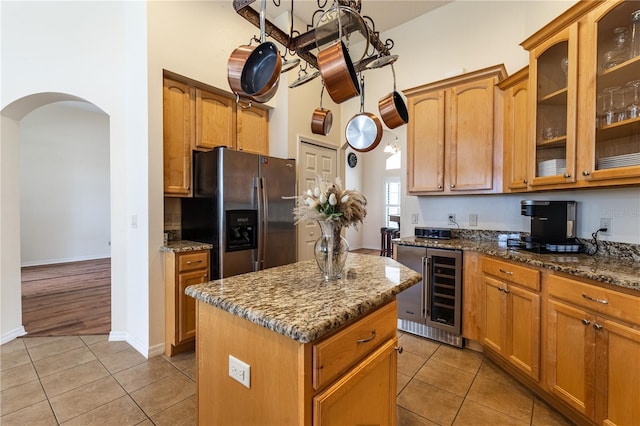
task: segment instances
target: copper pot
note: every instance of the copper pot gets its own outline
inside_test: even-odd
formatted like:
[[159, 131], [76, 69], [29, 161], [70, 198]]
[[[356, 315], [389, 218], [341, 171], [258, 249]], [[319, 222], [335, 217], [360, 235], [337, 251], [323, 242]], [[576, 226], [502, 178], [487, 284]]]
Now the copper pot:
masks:
[[378, 105], [380, 115], [383, 121], [388, 128], [393, 129], [407, 123], [409, 118], [406, 104], [401, 94], [396, 91], [396, 85], [395, 72], [393, 68], [393, 64], [391, 64], [394, 82], [394, 91], [386, 96], [379, 100]]
[[323, 85], [320, 97], [320, 107], [315, 109], [312, 115], [311, 130], [313, 134], [324, 135], [326, 136], [330, 131], [332, 126], [333, 117], [331, 111], [322, 107], [322, 100], [324, 89], [324, 83]]
[[339, 104], [360, 94], [360, 90], [357, 79], [355, 69], [350, 59], [346, 48], [341, 40], [339, 40], [327, 48], [319, 52], [317, 59], [318, 67], [325, 85], [330, 96], [334, 102]]

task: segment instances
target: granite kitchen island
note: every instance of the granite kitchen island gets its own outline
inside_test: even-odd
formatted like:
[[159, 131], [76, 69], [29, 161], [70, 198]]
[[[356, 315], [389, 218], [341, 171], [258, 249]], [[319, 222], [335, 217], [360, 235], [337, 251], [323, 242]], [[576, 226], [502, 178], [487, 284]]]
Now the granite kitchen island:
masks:
[[[389, 258], [350, 253], [342, 280], [324, 282], [315, 261], [306, 261], [187, 287], [186, 294], [197, 299], [197, 328], [196, 335], [198, 424], [308, 425], [313, 424], [395, 424], [397, 341], [396, 333], [397, 315], [396, 294], [420, 281], [421, 275]], [[233, 367], [233, 374], [241, 380], [230, 378], [230, 356], [240, 361], [240, 367]], [[248, 379], [248, 387], [239, 382], [244, 378]], [[244, 370], [242, 362], [251, 368]]]

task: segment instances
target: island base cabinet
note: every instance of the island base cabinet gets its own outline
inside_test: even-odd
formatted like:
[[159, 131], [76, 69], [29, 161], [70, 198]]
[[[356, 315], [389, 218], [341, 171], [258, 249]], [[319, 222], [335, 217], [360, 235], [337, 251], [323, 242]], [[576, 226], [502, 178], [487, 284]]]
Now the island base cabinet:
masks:
[[396, 423], [396, 399], [397, 353], [395, 349], [397, 342], [397, 338], [393, 338], [379, 348], [365, 360], [324, 391], [314, 398], [313, 409], [313, 425], [361, 425], [374, 424], [391, 425]]

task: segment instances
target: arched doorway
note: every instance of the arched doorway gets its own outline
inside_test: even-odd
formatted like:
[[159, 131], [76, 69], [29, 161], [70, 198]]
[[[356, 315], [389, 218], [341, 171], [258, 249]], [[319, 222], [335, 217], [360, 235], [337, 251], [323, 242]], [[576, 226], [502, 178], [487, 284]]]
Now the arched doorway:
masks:
[[[3, 201], [0, 205], [0, 233], [2, 237], [2, 246], [0, 250], [0, 268], [2, 315], [2, 321], [8, 321], [12, 326], [7, 334], [7, 326], [3, 327], [2, 341], [6, 341], [25, 333], [22, 323], [22, 314], [20, 272], [24, 246], [30, 246], [30, 262], [51, 262], [77, 259], [82, 248], [74, 247], [70, 251], [61, 253], [57, 259], [55, 254], [54, 240], [48, 241], [49, 253], [44, 253], [38, 247], [35, 251], [33, 241], [21, 241], [20, 224], [24, 221], [31, 221], [31, 227], [61, 225], [66, 214], [67, 220], [62, 229], [49, 228], [54, 239], [60, 239], [78, 217], [71, 209], [87, 207], [87, 203], [72, 204], [66, 212], [57, 205], [57, 217], [53, 222], [45, 223], [53, 214], [46, 216], [46, 210], [53, 210], [52, 203], [59, 199], [61, 203], [70, 204], [70, 199], [62, 200], [65, 188], [57, 188], [59, 197], [41, 192], [38, 196], [46, 199], [47, 195], [51, 195], [35, 213], [35, 217], [24, 218], [21, 206], [21, 177], [21, 171], [25, 163], [24, 155], [32, 155], [34, 151], [32, 146], [29, 150], [20, 149], [24, 130], [20, 127], [38, 127], [38, 122], [30, 119], [35, 110], [42, 119], [42, 111], [46, 109], [49, 113], [55, 105], [57, 113], [61, 113], [60, 108], [74, 108], [83, 112], [99, 116], [101, 124], [93, 129], [107, 134], [101, 136], [101, 141], [108, 145], [95, 155], [106, 156], [106, 168], [102, 164], [102, 171], [107, 173], [106, 208], [109, 212], [109, 116], [95, 105], [79, 97], [62, 93], [39, 93], [19, 99], [8, 105], [2, 111], [2, 144], [0, 155], [2, 173], [0, 179]], [[81, 160], [77, 157], [70, 163], [61, 163], [59, 172], [55, 178], [47, 179], [46, 175], [38, 178], [48, 184], [66, 174], [68, 179], [87, 179], [86, 171], [83, 176], [74, 176], [80, 169], [71, 165]], [[58, 160], [51, 150], [44, 158], [26, 159], [28, 165], [33, 159], [34, 167], [46, 168], [47, 163]], [[107, 248], [102, 254], [109, 253], [108, 246], [110, 242], [110, 224], [103, 225], [102, 237]], [[68, 125], [73, 126], [73, 117], [83, 116], [70, 110]], [[80, 188], [66, 188], [75, 192], [76, 199], [84, 190]], [[43, 234], [42, 229], [28, 229], [33, 232]], [[43, 242], [52, 236], [42, 235]], [[66, 153], [60, 152], [62, 156], [69, 156], [70, 150]], [[59, 137], [68, 139], [71, 137], [67, 134]], [[92, 194], [85, 189], [87, 198]], [[30, 239], [38, 238], [31, 234]], [[96, 254], [87, 253], [89, 257]], [[34, 203], [31, 199], [31, 209]], [[50, 118], [50, 122], [56, 118]]]

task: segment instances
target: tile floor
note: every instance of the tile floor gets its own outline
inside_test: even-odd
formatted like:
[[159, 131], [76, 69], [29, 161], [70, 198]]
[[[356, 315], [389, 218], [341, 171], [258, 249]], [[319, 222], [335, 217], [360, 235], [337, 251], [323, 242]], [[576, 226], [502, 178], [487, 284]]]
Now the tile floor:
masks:
[[[163, 356], [147, 360], [125, 342], [108, 342], [107, 336], [21, 337], [0, 347], [0, 424], [4, 426], [17, 425], [119, 425], [193, 425], [195, 421], [195, 358], [193, 352], [168, 359]], [[398, 360], [398, 425], [565, 425], [570, 423], [503, 373], [480, 354], [469, 350], [461, 350], [406, 334], [400, 334], [400, 342], [404, 349]]]

